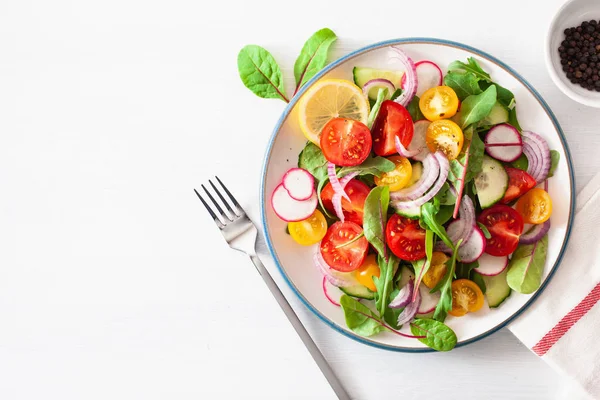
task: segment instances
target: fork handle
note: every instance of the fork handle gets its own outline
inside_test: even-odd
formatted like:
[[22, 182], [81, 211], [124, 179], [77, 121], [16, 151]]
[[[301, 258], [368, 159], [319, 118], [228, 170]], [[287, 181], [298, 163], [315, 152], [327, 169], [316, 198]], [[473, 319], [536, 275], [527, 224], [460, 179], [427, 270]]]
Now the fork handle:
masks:
[[337, 396], [341, 400], [350, 400], [351, 398], [348, 394], [321, 352], [284, 296], [259, 258], [255, 255], [250, 257], [267, 286], [277, 301], [292, 325], [298, 334], [311, 355], [319, 367]]

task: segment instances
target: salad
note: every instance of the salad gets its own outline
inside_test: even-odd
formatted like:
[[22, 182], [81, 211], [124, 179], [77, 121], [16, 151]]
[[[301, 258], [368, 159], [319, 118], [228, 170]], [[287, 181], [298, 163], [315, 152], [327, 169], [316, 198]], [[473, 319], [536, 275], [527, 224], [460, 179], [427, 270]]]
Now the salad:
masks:
[[[547, 188], [559, 160], [559, 153], [550, 149], [544, 137], [520, 127], [514, 93], [496, 83], [474, 58], [451, 62], [445, 75], [439, 65], [427, 60], [414, 61], [400, 48], [392, 46], [390, 52], [390, 71], [354, 66], [352, 80], [323, 79], [311, 86], [299, 100], [299, 125], [308, 141], [299, 156], [298, 166], [288, 171], [272, 194], [271, 205], [276, 214], [288, 224], [289, 234], [299, 245], [314, 247], [314, 265], [322, 272], [324, 296], [342, 309], [348, 328], [359, 335], [371, 336], [385, 331], [416, 339], [438, 351], [452, 350], [457, 341], [456, 335], [444, 322], [449, 318], [459, 318], [482, 309], [486, 303], [491, 308], [499, 307], [514, 292], [529, 294], [540, 288], [546, 256], [552, 204]], [[339, 289], [342, 294], [338, 304], [331, 291]]]

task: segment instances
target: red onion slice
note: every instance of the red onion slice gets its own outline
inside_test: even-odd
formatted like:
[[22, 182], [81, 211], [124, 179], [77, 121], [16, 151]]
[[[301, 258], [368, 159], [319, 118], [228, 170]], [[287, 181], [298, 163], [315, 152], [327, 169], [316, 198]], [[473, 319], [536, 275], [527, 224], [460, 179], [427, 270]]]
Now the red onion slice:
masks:
[[416, 93], [418, 85], [418, 81], [415, 64], [411, 58], [407, 56], [405, 52], [398, 47], [392, 45], [391, 48], [395, 52], [392, 57], [396, 59], [401, 63], [405, 70], [405, 75], [406, 79], [403, 83], [403, 93], [394, 101], [406, 107], [414, 97]]
[[[362, 88], [364, 95], [368, 96], [370, 91], [375, 88], [380, 88], [388, 90], [388, 98], [390, 98], [396, 89], [395, 85], [390, 81], [386, 79], [378, 78], [380, 79], [373, 79], [366, 82]], [[373, 97], [377, 98], [377, 94]]]
[[336, 172], [336, 167], [334, 163], [328, 162], [328, 164], [327, 168], [329, 180], [335, 193], [340, 195], [345, 198], [349, 201], [350, 200], [348, 196], [341, 185]]
[[413, 320], [416, 315], [421, 303], [421, 298], [420, 291], [417, 289], [416, 294], [415, 301], [407, 305], [398, 317], [397, 325], [401, 326]]
[[329, 266], [323, 258], [319, 248], [313, 258], [315, 264], [318, 268], [321, 273], [326, 277], [328, 282], [337, 287], [342, 287], [354, 285], [352, 281], [346, 280], [338, 276], [334, 276]]
[[523, 139], [523, 151], [528, 159], [529, 165], [527, 171], [539, 184], [547, 178], [551, 165], [551, 159], [550, 150], [546, 140], [536, 133], [529, 131], [522, 131]]
[[463, 243], [467, 242], [473, 233], [476, 225], [474, 204], [469, 196], [465, 195], [464, 194], [459, 210], [460, 219], [455, 222], [460, 222], [459, 229], [456, 230], [456, 234], [452, 235], [448, 234], [453, 243], [457, 243], [459, 239], [463, 238]]
[[537, 242], [543, 238], [547, 234], [550, 229], [551, 225], [550, 220], [546, 220], [543, 224], [536, 225], [529, 230], [529, 231], [524, 234], [520, 236], [519, 243], [528, 245], [529, 244], [533, 244]]
[[402, 144], [398, 136], [395, 136], [395, 144], [396, 150], [400, 155], [404, 157], [409, 158], [413, 157], [421, 153], [422, 149], [415, 149], [411, 151], [407, 150]]
[[[342, 201], [342, 195], [334, 190], [334, 194], [332, 197], [332, 202], [336, 215], [340, 220], [341, 222], [345, 222], [345, 217], [343, 212]], [[350, 202], [350, 200], [348, 196], [345, 191], [345, 188], [348, 183], [360, 173], [356, 171], [351, 173], [350, 173], [339, 180], [338, 179], [334, 171], [334, 175], [341, 192]], [[328, 175], [329, 173], [329, 164], [328, 166]], [[335, 172], [335, 165], [334, 170]]]
[[399, 308], [406, 307], [410, 302], [413, 296], [414, 284], [414, 280], [411, 278], [407, 284], [401, 289], [396, 297], [389, 303], [388, 308]]
[[424, 204], [430, 200], [440, 191], [444, 184], [448, 176], [449, 170], [449, 163], [446, 157], [439, 151], [433, 154], [440, 166], [440, 170], [439, 175], [436, 182], [426, 194], [419, 198], [415, 200], [409, 201], [395, 201], [392, 205], [397, 209], [410, 209], [414, 208], [419, 207]]
[[439, 175], [439, 163], [433, 154], [429, 153], [426, 158], [422, 161], [423, 167], [422, 174], [418, 181], [409, 187], [397, 191], [390, 194], [392, 200], [397, 201], [406, 201], [418, 199], [420, 197], [430, 189]]

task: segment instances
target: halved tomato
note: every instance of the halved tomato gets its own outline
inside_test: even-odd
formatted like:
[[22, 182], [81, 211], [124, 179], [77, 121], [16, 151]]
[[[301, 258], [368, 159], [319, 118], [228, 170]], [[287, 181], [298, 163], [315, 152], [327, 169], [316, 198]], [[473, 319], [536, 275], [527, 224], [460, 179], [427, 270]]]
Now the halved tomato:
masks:
[[431, 152], [442, 151], [449, 161], [457, 158], [461, 151], [464, 143], [464, 136], [460, 127], [454, 122], [450, 120], [438, 120], [431, 123], [427, 129], [426, 136], [426, 142], [427, 146]]
[[372, 128], [373, 142], [373, 149], [376, 155], [385, 156], [397, 154], [395, 143], [395, 137], [398, 137], [403, 146], [407, 148], [412, 140], [414, 132], [414, 125], [409, 112], [401, 105], [391, 100], [387, 100], [382, 103], [381, 108], [374, 123]]
[[341, 166], [353, 166], [361, 164], [369, 155], [371, 151], [372, 143], [371, 134], [368, 127], [361, 122], [355, 120], [343, 118], [333, 118], [324, 127], [321, 134], [320, 142], [320, 146], [326, 159], [334, 164]]
[[419, 107], [422, 113], [428, 120], [433, 121], [453, 117], [457, 112], [459, 105], [459, 100], [455, 91], [451, 88], [447, 86], [439, 86], [428, 89], [421, 97], [419, 103]]
[[333, 269], [343, 272], [348, 272], [356, 270], [362, 265], [367, 254], [369, 244], [365, 236], [357, 237], [363, 233], [363, 229], [358, 225], [352, 222], [340, 222], [338, 221], [329, 228], [325, 236], [321, 242], [320, 249], [322, 255], [326, 263]]
[[509, 185], [501, 202], [506, 204], [518, 198], [527, 192], [534, 187], [535, 187], [536, 183], [535, 179], [526, 172], [520, 169], [511, 167], [505, 166], [505, 169], [509, 177]]
[[[362, 226], [363, 222], [363, 211], [365, 201], [370, 191], [370, 188], [362, 182], [352, 178], [347, 184], [345, 190], [346, 193], [350, 199], [350, 201], [342, 197], [342, 208], [346, 220], [350, 221]], [[321, 193], [321, 197], [324, 207], [331, 213], [335, 213], [332, 201], [334, 190], [329, 182], [323, 189]]]
[[519, 213], [509, 206], [498, 204], [483, 211], [478, 218], [478, 221], [486, 227], [490, 233], [491, 238], [487, 240], [485, 252], [494, 256], [505, 256], [509, 255], [515, 251], [519, 242], [519, 237], [522, 233], [524, 228], [524, 223], [522, 218]]
[[386, 227], [386, 241], [392, 252], [401, 259], [409, 261], [414, 261], [425, 257], [425, 230], [420, 227], [418, 220], [414, 220], [394, 214], [389, 220]]
[[355, 273], [356, 279], [359, 283], [368, 288], [373, 292], [377, 291], [373, 278], [374, 277], [380, 278], [380, 269], [377, 260], [377, 256], [374, 254], [368, 254], [361, 266], [357, 269]]
[[448, 314], [459, 317], [465, 315], [469, 312], [474, 312], [478, 311], [483, 307], [484, 301], [484, 296], [478, 285], [473, 281], [466, 279], [459, 279], [452, 282], [451, 288], [452, 292], [452, 308]]
[[544, 190], [540, 188], [534, 188], [521, 197], [517, 202], [515, 207], [517, 211], [523, 218], [525, 223], [536, 224], [541, 224], [548, 220], [552, 213], [552, 201], [548, 193]]

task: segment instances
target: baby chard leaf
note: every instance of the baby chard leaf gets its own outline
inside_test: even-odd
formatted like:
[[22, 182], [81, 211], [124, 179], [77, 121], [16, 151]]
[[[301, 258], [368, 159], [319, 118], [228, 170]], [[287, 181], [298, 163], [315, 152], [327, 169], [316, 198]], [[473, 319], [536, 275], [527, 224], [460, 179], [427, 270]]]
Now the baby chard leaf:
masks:
[[322, 69], [327, 65], [328, 50], [337, 37], [333, 31], [328, 28], [323, 28], [312, 35], [305, 43], [294, 65], [294, 73], [296, 81], [296, 90], [294, 94], [307, 82]]
[[265, 49], [256, 45], [247, 45], [238, 53], [238, 69], [240, 77], [245, 86], [258, 96], [264, 98], [277, 98], [289, 102], [288, 98], [286, 97], [282, 75], [280, 68], [271, 54]]

